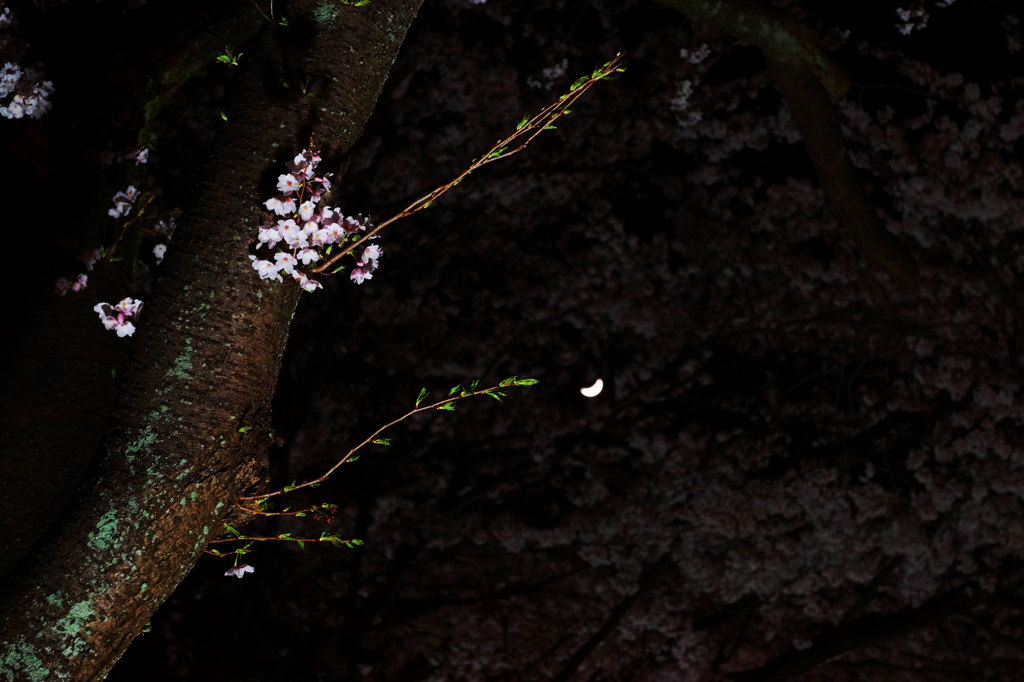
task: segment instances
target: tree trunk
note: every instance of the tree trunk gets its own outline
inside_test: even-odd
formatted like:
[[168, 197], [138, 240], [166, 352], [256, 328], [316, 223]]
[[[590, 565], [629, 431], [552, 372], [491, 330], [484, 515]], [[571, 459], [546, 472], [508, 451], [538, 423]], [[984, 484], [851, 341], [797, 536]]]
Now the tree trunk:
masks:
[[0, 597], [0, 675], [7, 680], [81, 680], [102, 678], [194, 564], [209, 541], [220, 533], [237, 497], [262, 479], [271, 436], [269, 407], [298, 294], [296, 283], [270, 284], [259, 281], [247, 258], [273, 178], [315, 131], [326, 165], [340, 161], [362, 132], [420, 0], [377, 0], [365, 7], [330, 5], [327, 13], [310, 1], [289, 9], [289, 28], [265, 27], [258, 46], [246, 52], [253, 60], [206, 171], [199, 178], [195, 204], [182, 220], [162, 275], [144, 309], [97, 477], [45, 546], [12, 572]]

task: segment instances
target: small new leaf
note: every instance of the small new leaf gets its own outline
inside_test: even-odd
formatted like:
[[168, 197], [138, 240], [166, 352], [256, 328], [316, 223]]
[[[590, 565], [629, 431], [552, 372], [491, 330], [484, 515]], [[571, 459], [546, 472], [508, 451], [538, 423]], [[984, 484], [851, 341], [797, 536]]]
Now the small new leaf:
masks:
[[437, 407], [436, 409], [440, 410], [455, 411], [455, 405], [454, 401], [449, 401]]
[[245, 426], [238, 429], [239, 434], [240, 433], [246, 433], [252, 429], [254, 427], [250, 426]]
[[518, 379], [515, 381], [515, 385], [520, 386], [526, 386], [538, 384], [538, 380], [534, 379]]
[[518, 377], [514, 375], [500, 382], [499, 387], [506, 387], [514, 384]]
[[459, 385], [454, 386], [456, 387], [451, 388], [449, 392], [449, 396], [453, 395], [461, 389], [461, 384]]
[[415, 406], [418, 407], [428, 394], [428, 392], [425, 387], [420, 391], [415, 403]]
[[502, 401], [502, 397], [506, 395], [506, 394], [500, 392], [494, 391], [486, 391], [485, 393], [500, 402]]
[[520, 130], [525, 127], [528, 123], [529, 121], [529, 117], [525, 116], [524, 116], [522, 120], [517, 124], [517, 126], [516, 130]]
[[372, 441], [374, 444], [385, 445], [390, 445], [391, 443], [391, 439], [389, 438], [379, 438]]

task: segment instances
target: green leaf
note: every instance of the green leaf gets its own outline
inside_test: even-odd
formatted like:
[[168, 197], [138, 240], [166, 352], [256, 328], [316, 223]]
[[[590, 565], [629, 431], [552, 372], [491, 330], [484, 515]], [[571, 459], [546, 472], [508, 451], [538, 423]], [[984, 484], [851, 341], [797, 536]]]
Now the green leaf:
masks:
[[298, 512], [293, 515], [296, 517], [305, 517], [307, 513], [303, 512]]
[[246, 433], [252, 429], [254, 427], [250, 426], [245, 426], [238, 429], [239, 434], [240, 433]]
[[347, 463], [349, 463], [357, 461], [357, 460], [361, 457], [357, 455], [352, 457], [347, 460]]
[[222, 112], [220, 114], [221, 118], [225, 121], [228, 121], [228, 119], [226, 115]]
[[291, 533], [282, 533], [278, 535], [278, 538], [286, 540], [288, 540], [292, 539], [292, 537]]
[[517, 125], [516, 131], [520, 130], [526, 126], [529, 121], [529, 117], [525, 116], [522, 119]]
[[468, 392], [472, 392], [475, 391], [479, 383], [479, 380], [473, 380], [467, 389]]
[[391, 439], [389, 438], [379, 438], [372, 441], [375, 444], [386, 445], [390, 445], [391, 443]]
[[544, 130], [547, 130], [556, 129], [556, 126], [552, 125], [547, 125], [549, 126], [545, 126]]
[[242, 534], [236, 529], [229, 524], [224, 521], [224, 525], [228, 533], [229, 533], [237, 537]]
[[303, 548], [304, 550], [305, 544], [303, 540], [296, 540], [296, 541], [302, 550]]
[[427, 388], [423, 387], [420, 391], [415, 403], [415, 406], [418, 407], [428, 394]]
[[518, 379], [515, 381], [515, 385], [520, 386], [526, 386], [538, 384], [538, 380], [534, 379]]
[[436, 409], [440, 410], [455, 411], [455, 406], [454, 401], [449, 401], [437, 407]]
[[330, 274], [335, 274], [340, 271], [345, 269], [345, 266], [340, 266], [332, 270]]
[[296, 480], [292, 480], [294, 481], [289, 485], [287, 485], [283, 488], [286, 492], [290, 491], [296, 488], [298, 486], [296, 485], [297, 481]]
[[499, 387], [506, 387], [514, 384], [518, 377], [514, 375], [500, 382]]
[[461, 384], [459, 385], [454, 386], [456, 387], [451, 388], [448, 395], [450, 396], [454, 394], [461, 389]]
[[502, 397], [506, 394], [500, 392], [492, 391], [486, 391], [485, 393], [500, 402], [502, 401]]

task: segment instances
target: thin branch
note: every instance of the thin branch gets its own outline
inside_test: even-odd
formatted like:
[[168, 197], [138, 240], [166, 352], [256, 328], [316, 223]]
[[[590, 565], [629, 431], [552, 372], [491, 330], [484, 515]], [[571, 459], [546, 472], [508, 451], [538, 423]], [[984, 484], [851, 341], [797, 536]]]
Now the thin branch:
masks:
[[[429, 410], [452, 410], [456, 401], [481, 395], [488, 395], [500, 401], [504, 394], [500, 389], [521, 385], [532, 385], [536, 380], [511, 378], [487, 389], [473, 390], [463, 390], [458, 395], [454, 395], [462, 386], [458, 386], [445, 398], [429, 405], [419, 406], [426, 392], [422, 393], [414, 409], [379, 428], [352, 449], [326, 472], [318, 478], [268, 493], [240, 497], [239, 500], [258, 500], [262, 502], [267, 498], [284, 494], [299, 489], [320, 484], [333, 474], [339, 467], [351, 460], [353, 455], [361, 448], [377, 439], [382, 432], [415, 414]], [[261, 510], [249, 508], [236, 501], [237, 506], [245, 512], [260, 514]]]
[[612, 74], [625, 70], [620, 67], [621, 55], [617, 55], [614, 59], [593, 72], [590, 76], [582, 77], [573, 84], [569, 93], [562, 95], [559, 100], [531, 118], [522, 120], [513, 134], [498, 142], [483, 156], [477, 159], [456, 178], [415, 200], [399, 213], [378, 225], [361, 238], [311, 270], [315, 273], [321, 273], [331, 267], [342, 257], [362, 245], [388, 225], [428, 207], [436, 200], [474, 171], [489, 163], [511, 156], [521, 151], [543, 131], [553, 127], [554, 120], [571, 112], [569, 108], [578, 98], [598, 81], [608, 79]]

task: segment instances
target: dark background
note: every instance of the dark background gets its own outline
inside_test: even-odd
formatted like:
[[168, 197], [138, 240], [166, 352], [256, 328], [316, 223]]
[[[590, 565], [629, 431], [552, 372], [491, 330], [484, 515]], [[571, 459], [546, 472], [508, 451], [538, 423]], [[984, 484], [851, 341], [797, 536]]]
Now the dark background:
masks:
[[[1020, 679], [1024, 666], [1021, 560], [1024, 556], [1020, 333], [1023, 92], [1019, 2], [961, 1], [946, 9], [927, 2], [928, 28], [902, 37], [891, 3], [780, 2], [823, 39], [854, 84], [839, 108], [852, 157], [887, 229], [896, 234], [921, 265], [921, 280], [907, 293], [869, 271], [822, 195], [792, 118], [764, 70], [761, 52], [653, 2], [427, 2], [414, 26], [333, 204], [382, 219], [458, 173], [526, 115], [554, 100], [577, 77], [623, 52], [627, 71], [587, 93], [571, 114], [519, 156], [476, 173], [433, 207], [383, 232], [381, 269], [360, 287], [339, 276], [302, 300], [293, 325], [273, 412], [283, 445], [270, 454], [275, 483], [316, 476], [365, 436], [410, 408], [422, 385], [438, 396], [457, 383], [521, 375], [541, 383], [511, 391], [502, 406], [485, 397], [395, 426], [390, 448], [374, 447], [323, 486], [290, 504], [337, 503], [336, 523], [265, 521], [248, 532], [312, 534], [331, 528], [366, 542], [356, 550], [264, 543], [244, 558], [257, 570], [242, 581], [222, 577], [231, 560], [206, 557], [155, 617], [108, 679], [497, 679], [716, 680], [776, 663], [781, 680]], [[86, 65], [146, 56], [123, 32], [140, 9], [72, 4], [24, 13], [24, 30], [57, 86], [53, 111], [41, 123], [3, 121], [8, 166], [19, 169], [10, 232], [26, 235], [46, 193], [59, 186], [69, 204], [104, 211], [119, 170], [96, 163], [99, 152], [132, 144], [132, 117], [93, 129], [62, 108], [61, 93], [89, 89], [114, 98]], [[233, 68], [213, 64], [171, 98], [160, 117], [152, 160], [141, 172], [162, 212], [185, 207], [232, 90]], [[69, 264], [58, 257], [7, 273], [29, 310]], [[53, 220], [47, 253], [92, 237]], [[60, 410], [102, 432], [102, 409], [68, 404]], [[93, 300], [62, 299], [96, 335]], [[135, 278], [141, 294], [159, 270], [147, 255]], [[689, 111], [672, 104], [684, 80], [696, 83]], [[590, 401], [578, 392], [599, 376], [607, 388]], [[695, 65], [679, 55], [705, 44], [711, 56]], [[565, 74], [548, 80], [542, 72], [566, 60]]]

